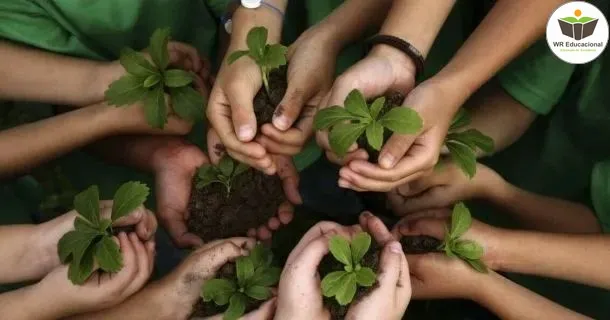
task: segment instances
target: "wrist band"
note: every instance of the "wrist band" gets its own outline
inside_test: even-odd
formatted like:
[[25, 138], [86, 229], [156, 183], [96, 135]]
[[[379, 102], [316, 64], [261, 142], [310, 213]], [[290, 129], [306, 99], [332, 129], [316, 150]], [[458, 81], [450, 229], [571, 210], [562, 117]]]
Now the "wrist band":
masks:
[[397, 37], [389, 35], [375, 35], [367, 40], [369, 50], [374, 46], [380, 44], [384, 44], [395, 48], [401, 51], [411, 58], [415, 65], [416, 69], [416, 73], [415, 77], [423, 74], [424, 68], [424, 58], [420, 51], [407, 41]]
[[234, 12], [240, 5], [246, 8], [251, 9], [256, 9], [264, 6], [280, 15], [283, 21], [285, 17], [285, 13], [282, 10], [267, 2], [263, 0], [254, 0], [253, 3], [248, 5], [249, 6], [243, 5], [249, 1], [237, 0], [233, 0], [235, 1], [230, 2], [228, 6], [227, 13], [221, 17], [220, 21], [224, 26], [227, 33], [231, 35], [232, 27], [232, 16]]

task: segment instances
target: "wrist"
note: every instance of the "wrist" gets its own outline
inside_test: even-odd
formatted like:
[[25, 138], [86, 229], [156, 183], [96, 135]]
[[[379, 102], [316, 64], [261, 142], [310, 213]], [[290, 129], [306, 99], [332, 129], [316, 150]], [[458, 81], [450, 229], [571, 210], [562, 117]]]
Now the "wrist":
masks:
[[494, 304], [492, 299], [497, 299], [497, 288], [502, 285], [503, 280], [503, 276], [495, 272], [490, 270], [488, 274], [479, 274], [480, 279], [481, 280], [477, 282], [477, 286], [473, 286], [473, 289], [470, 293], [468, 299], [469, 299], [488, 309]]
[[376, 57], [385, 59], [391, 64], [394, 75], [393, 74], [394, 79], [399, 79], [404, 78], [404, 75], [408, 75], [413, 78], [413, 81], [415, 81], [416, 71], [416, 67], [415, 63], [412, 58], [400, 50], [391, 46], [384, 44], [378, 44], [372, 47], [368, 55], [368, 56], [372, 57]]
[[89, 99], [86, 100], [96, 103], [105, 100], [105, 92], [112, 82], [119, 79], [125, 72], [124, 68], [117, 62], [99, 62], [93, 67], [91, 79], [88, 92]]
[[74, 228], [74, 221], [77, 215], [73, 210], [63, 215], [50, 221], [37, 225], [32, 235], [32, 240], [29, 244], [33, 247], [28, 251], [32, 253], [31, 258], [33, 265], [39, 266], [41, 271], [40, 277], [44, 276], [54, 268], [61, 264], [58, 254], [58, 243], [62, 236]]
[[255, 9], [249, 9], [240, 6], [234, 11], [232, 18], [232, 30], [230, 43], [229, 47], [240, 50], [247, 50], [247, 45], [246, 41], [248, 32], [253, 28], [261, 26], [266, 28], [268, 32], [267, 44], [273, 44], [280, 43], [283, 23], [283, 17], [277, 13], [267, 8], [262, 7]]

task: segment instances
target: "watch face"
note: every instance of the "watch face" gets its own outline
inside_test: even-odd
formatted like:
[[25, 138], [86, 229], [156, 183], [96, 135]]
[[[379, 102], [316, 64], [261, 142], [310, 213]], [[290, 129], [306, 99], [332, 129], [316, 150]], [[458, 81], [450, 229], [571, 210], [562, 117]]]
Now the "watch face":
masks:
[[262, 0], [241, 0], [241, 3], [244, 7], [252, 9], [260, 7]]

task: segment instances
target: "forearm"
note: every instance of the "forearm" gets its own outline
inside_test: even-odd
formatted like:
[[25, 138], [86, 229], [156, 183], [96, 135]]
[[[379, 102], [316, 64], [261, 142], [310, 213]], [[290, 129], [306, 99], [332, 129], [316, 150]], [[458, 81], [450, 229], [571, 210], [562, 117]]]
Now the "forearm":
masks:
[[[234, 13], [232, 19], [233, 23], [232, 27], [231, 42], [230, 46], [232, 49], [247, 50], [246, 40], [248, 32], [254, 27], [261, 26], [266, 27], [268, 31], [268, 43], [274, 44], [280, 42], [282, 29], [283, 17], [273, 10], [265, 6], [262, 6], [256, 9], [249, 9], [240, 6]], [[266, 0], [266, 2], [285, 12], [288, 0]]]
[[64, 56], [39, 50], [23, 47], [7, 42], [0, 42], [0, 96], [0, 100], [21, 100], [80, 106], [89, 105], [103, 100], [105, 88], [99, 87], [100, 83], [109, 83], [114, 79], [102, 79], [107, 75], [103, 70], [107, 63]]
[[0, 295], [0, 313], [3, 319], [20, 320], [28, 320], [32, 319], [41, 320], [51, 320], [61, 318], [63, 315], [60, 309], [53, 307], [53, 301], [52, 297], [45, 296], [41, 296], [37, 289], [36, 285], [30, 286], [11, 291]]
[[504, 183], [502, 187], [493, 190], [489, 190], [490, 194], [486, 197], [496, 205], [508, 211], [526, 228], [545, 232], [568, 233], [601, 233], [601, 227], [594, 212], [584, 205], [575, 202], [567, 201], [562, 199], [543, 196], [521, 189], [508, 183]]
[[495, 273], [489, 275], [485, 285], [481, 286], [477, 289], [479, 292], [477, 302], [492, 312], [499, 318], [505, 320], [518, 320], [559, 319], [568, 320], [575, 319], [590, 319], [587, 317], [579, 314], [549, 300]]

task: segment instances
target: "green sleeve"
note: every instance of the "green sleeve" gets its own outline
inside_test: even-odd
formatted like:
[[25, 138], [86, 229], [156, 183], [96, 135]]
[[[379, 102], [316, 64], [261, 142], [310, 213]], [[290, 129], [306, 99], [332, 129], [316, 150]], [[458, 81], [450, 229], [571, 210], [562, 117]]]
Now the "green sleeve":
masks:
[[610, 161], [604, 161], [606, 162], [597, 163], [593, 168], [591, 180], [591, 198], [594, 209], [604, 233], [610, 233]]
[[511, 63], [497, 75], [498, 80], [505, 91], [522, 104], [538, 114], [548, 114], [559, 101], [568, 85], [575, 66], [564, 62], [558, 59], [548, 48], [546, 41], [540, 40], [531, 47], [519, 57]]

